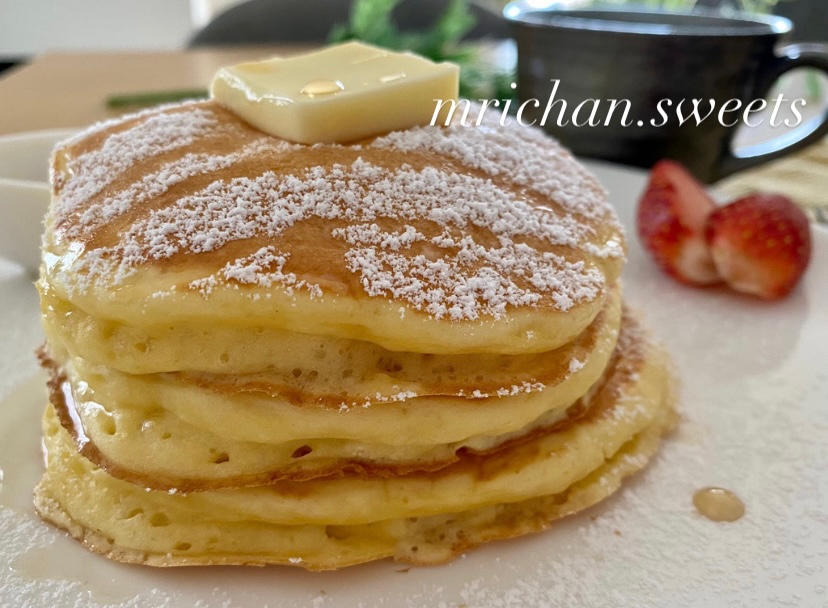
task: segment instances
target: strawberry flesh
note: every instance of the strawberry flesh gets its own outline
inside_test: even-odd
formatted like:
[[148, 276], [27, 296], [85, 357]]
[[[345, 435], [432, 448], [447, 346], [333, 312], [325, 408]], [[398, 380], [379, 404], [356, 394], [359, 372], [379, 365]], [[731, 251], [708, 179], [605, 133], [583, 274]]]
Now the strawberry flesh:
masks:
[[652, 168], [648, 185], [640, 200], [637, 215], [637, 229], [641, 241], [654, 260], [667, 274], [684, 283], [696, 285], [707, 285], [721, 282], [721, 278], [715, 267], [705, 240], [705, 228], [708, 215], [714, 211], [715, 203], [702, 186], [684, 167], [674, 161], [662, 160]]
[[752, 194], [737, 200], [714, 211], [708, 219], [705, 231], [705, 236], [717, 270], [728, 284], [736, 290], [768, 299], [782, 298], [792, 291], [807, 268], [811, 255], [811, 242], [809, 222], [804, 212], [788, 198], [777, 194]]

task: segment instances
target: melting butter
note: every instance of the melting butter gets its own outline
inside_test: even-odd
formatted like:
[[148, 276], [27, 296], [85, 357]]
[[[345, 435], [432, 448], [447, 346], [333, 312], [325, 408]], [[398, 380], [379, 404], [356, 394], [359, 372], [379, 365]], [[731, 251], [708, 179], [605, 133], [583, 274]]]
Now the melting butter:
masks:
[[459, 84], [459, 67], [449, 63], [436, 63], [414, 54], [393, 52], [358, 42], [350, 42], [305, 55], [240, 64], [219, 70], [211, 84], [211, 93], [214, 99], [260, 130], [281, 138], [300, 143], [343, 143], [416, 126], [431, 124], [437, 108], [436, 124], [444, 124], [449, 104], [438, 105], [438, 100], [457, 100]]
[[335, 94], [344, 90], [344, 86], [341, 82], [332, 80], [315, 80], [308, 83], [302, 88], [300, 92], [308, 97], [312, 97]]

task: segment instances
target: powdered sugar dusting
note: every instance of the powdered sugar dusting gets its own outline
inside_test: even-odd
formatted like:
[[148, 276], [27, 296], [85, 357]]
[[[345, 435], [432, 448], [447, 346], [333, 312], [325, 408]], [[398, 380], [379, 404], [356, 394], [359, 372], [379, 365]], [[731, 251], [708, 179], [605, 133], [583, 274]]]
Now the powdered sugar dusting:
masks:
[[480, 126], [464, 126], [457, 121], [448, 127], [425, 126], [391, 133], [374, 141], [372, 146], [407, 151], [427, 150], [445, 155], [493, 176], [504, 176], [512, 182], [532, 189], [548, 197], [568, 210], [585, 217], [606, 219], [617, 224], [617, 219], [606, 198], [606, 193], [594, 176], [579, 164], [566, 149], [539, 130], [516, 125], [502, 126], [492, 120], [487, 120]]
[[[828, 445], [828, 411], [824, 406], [828, 374], [820, 356], [826, 342], [826, 264], [813, 264], [797, 296], [772, 307], [708, 291], [694, 291], [662, 280], [637, 251], [628, 270], [625, 292], [647, 311], [657, 335], [665, 338], [676, 360], [684, 390], [682, 424], [647, 471], [630, 481], [617, 496], [584, 514], [559, 521], [547, 533], [482, 547], [461, 560], [438, 567], [402, 569], [396, 564], [378, 563], [334, 573], [305, 573], [285, 568], [248, 569], [216, 568], [164, 571], [110, 564], [98, 556], [89, 555], [89, 569], [75, 583], [51, 572], [42, 580], [22, 580], [11, 566], [20, 547], [62, 541], [51, 549], [60, 564], [84, 559], [87, 552], [33, 517], [0, 511], [0, 606], [98, 606], [88, 589], [90, 579], [111, 588], [134, 584], [145, 590], [136, 606], [234, 606], [307, 607], [323, 588], [336, 608], [410, 607], [415, 608], [545, 608], [561, 606], [610, 606], [617, 608], [724, 606], [735, 608], [822, 608], [828, 604], [825, 573], [828, 569]], [[6, 348], [0, 357], [3, 383], [26, 376], [20, 371], [37, 342], [37, 307], [24, 275], [3, 279], [6, 324], [0, 327]], [[38, 443], [38, 409], [0, 408], [0, 448], [11, 455], [1, 463], [8, 474], [1, 496], [29, 501], [34, 473], [16, 495], [9, 484], [28, 460], [25, 450]], [[733, 524], [715, 524], [693, 513], [692, 491], [713, 483], [736, 491], [747, 502], [747, 516]], [[815, 261], [828, 257], [828, 240], [818, 230], [815, 234]], [[635, 202], [618, 198], [629, 211]], [[11, 439], [22, 449], [10, 451]]]
[[67, 164], [66, 171], [71, 176], [61, 194], [58, 212], [62, 215], [72, 212], [75, 208], [97, 194], [128, 168], [146, 159], [190, 145], [198, 138], [204, 137], [212, 130], [222, 128], [214, 112], [201, 108], [193, 108], [188, 111], [169, 113], [155, 113], [132, 127], [109, 136], [100, 148], [89, 151], [71, 159]]
[[[483, 391], [478, 389], [470, 390], [461, 389], [446, 393], [446, 396], [454, 396], [474, 400], [479, 400], [500, 397], [513, 396], [543, 391], [546, 387], [544, 383], [535, 381], [535, 382], [524, 381], [520, 383], [501, 387], [494, 391]], [[337, 409], [341, 412], [349, 411], [353, 407], [368, 408], [375, 404], [392, 403], [412, 400], [419, 396], [415, 391], [406, 390], [391, 394], [383, 394], [379, 392], [363, 400], [357, 401], [342, 401]]]
[[[423, 128], [388, 135], [375, 141], [371, 147], [313, 145], [325, 159], [327, 149], [348, 149], [374, 157], [381, 148], [399, 151], [430, 150], [451, 157], [472, 168], [472, 174], [447, 164], [439, 167], [385, 166], [365, 159], [283, 172], [276, 169], [245, 177], [217, 179], [193, 192], [185, 182], [195, 177], [217, 173], [248, 159], [308, 148], [255, 133], [214, 105], [192, 103], [125, 117], [133, 122], [105, 137], [97, 147], [70, 158], [56, 185], [59, 195], [52, 211], [71, 252], [64, 261], [74, 289], [85, 290], [98, 281], [124, 282], [141, 265], [178, 255], [211, 253], [231, 243], [264, 236], [274, 243], [264, 251], [260, 244], [190, 286], [206, 296], [219, 287], [281, 288], [291, 296], [299, 288], [318, 298], [324, 289], [291, 272], [291, 251], [278, 242], [287, 229], [307, 220], [330, 220], [330, 237], [345, 244], [342, 261], [369, 296], [390, 298], [433, 317], [460, 320], [502, 317], [510, 307], [531, 307], [545, 301], [562, 311], [599, 296], [605, 284], [603, 273], [586, 259], [623, 256], [619, 228], [617, 237], [597, 238], [594, 219], [617, 224], [596, 181], [564, 149], [540, 132], [529, 129], [505, 130], [487, 123], [479, 128]], [[182, 183], [180, 194], [148, 212], [130, 226], [115, 244], [72, 250], [71, 239], [84, 238], [137, 207], [151, 208], [154, 201]], [[115, 191], [106, 187], [132, 167], [179, 149], [180, 157], [152, 166], [151, 172]], [[120, 125], [108, 121], [63, 145], [75, 145]], [[198, 147], [199, 140], [223, 141], [212, 153]], [[538, 193], [552, 200], [548, 206], [537, 204]], [[230, 136], [239, 134], [236, 150]], [[515, 183], [527, 189], [514, 191]]]
[[[538, 212], [529, 203], [486, 179], [443, 172], [433, 167], [417, 171], [407, 166], [392, 170], [358, 159], [350, 165], [308, 168], [303, 174], [283, 176], [268, 171], [257, 177], [215, 181], [203, 190], [181, 198], [168, 207], [152, 211], [124, 234], [118, 246], [85, 254], [87, 280], [112, 271], [113, 259], [119, 262], [114, 277], [121, 281], [143, 262], [168, 258], [183, 251], [197, 254], [216, 250], [229, 243], [262, 235], [275, 240], [290, 227], [313, 218], [348, 221], [349, 226], [331, 229], [331, 236], [349, 244], [345, 259], [348, 269], [359, 275], [364, 291], [372, 296], [388, 295], [436, 318], [477, 319], [484, 315], [501, 317], [509, 306], [532, 306], [548, 295], [560, 310], [568, 310], [577, 302], [594, 300], [604, 285], [603, 273], [585, 263], [534, 248], [524, 241], [530, 237], [555, 245], [577, 248], [586, 236], [584, 225], [550, 210]], [[274, 245], [226, 268], [194, 285], [206, 294], [220, 283], [296, 287], [300, 284], [320, 296], [319, 287], [304, 283], [283, 269], [290, 254]], [[489, 231], [498, 243], [483, 245], [467, 233], [471, 227]], [[440, 233], [429, 237], [413, 223], [424, 221]], [[434, 255], [413, 254], [413, 245], [427, 243]], [[404, 226], [400, 231], [380, 227], [387, 219]]]
[[276, 284], [282, 285], [288, 294], [292, 295], [294, 289], [303, 289], [309, 292], [312, 298], [322, 297], [322, 291], [320, 286], [303, 280], [299, 280], [294, 273], [284, 273], [284, 267], [290, 254], [278, 254], [274, 246], [268, 246], [260, 249], [252, 255], [242, 258], [228, 264], [216, 275], [197, 280], [190, 284], [190, 288], [200, 290], [206, 297], [219, 285], [219, 277], [229, 284], [254, 285], [262, 287], [270, 287]]
[[[280, 152], [288, 150], [295, 146], [289, 143], [267, 138], [259, 138], [237, 151], [226, 154], [214, 155], [203, 153], [187, 153], [181, 158], [165, 164], [157, 171], [147, 175], [114, 195], [95, 202], [86, 207], [78, 219], [78, 223], [70, 228], [68, 235], [75, 236], [102, 226], [134, 207], [163, 194], [172, 187], [194, 176], [209, 174], [238, 163], [257, 154], [267, 151]], [[61, 198], [67, 206], [71, 207], [79, 203], [68, 196]]]

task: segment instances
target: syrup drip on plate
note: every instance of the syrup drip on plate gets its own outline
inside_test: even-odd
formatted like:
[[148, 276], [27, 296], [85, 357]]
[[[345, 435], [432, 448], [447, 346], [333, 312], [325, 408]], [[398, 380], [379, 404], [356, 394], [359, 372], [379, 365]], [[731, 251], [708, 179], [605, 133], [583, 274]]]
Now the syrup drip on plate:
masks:
[[39, 419], [47, 401], [46, 376], [39, 372], [34, 378], [24, 382], [10, 395], [0, 401], [0, 409], [3, 413], [2, 422], [0, 426], [0, 509], [7, 508], [28, 513], [32, 512], [32, 490], [43, 469], [43, 462], [41, 448]]
[[693, 503], [699, 513], [708, 519], [718, 522], [732, 522], [740, 519], [745, 514], [745, 506], [743, 502], [740, 498], [730, 491], [722, 488], [714, 487], [706, 487], [696, 492], [693, 497]]

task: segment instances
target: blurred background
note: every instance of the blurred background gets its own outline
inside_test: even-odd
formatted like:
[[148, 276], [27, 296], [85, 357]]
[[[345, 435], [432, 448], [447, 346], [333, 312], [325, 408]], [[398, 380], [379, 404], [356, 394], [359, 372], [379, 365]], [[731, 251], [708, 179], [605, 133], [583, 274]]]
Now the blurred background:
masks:
[[[193, 36], [220, 13], [244, 2], [238, 0], [0, 0], [0, 61], [9, 62], [49, 50], [175, 49], [186, 46]], [[792, 18], [796, 24], [796, 32], [799, 39], [828, 41], [828, 0], [782, 0], [774, 7], [773, 12]], [[751, 0], [742, 3], [746, 7], [764, 11], [771, 9], [771, 3], [764, 0]], [[499, 0], [477, 0], [475, 4], [497, 11], [507, 2]], [[320, 3], [306, 0], [269, 0], [271, 4], [294, 5], [316, 5]], [[699, 0], [698, 5], [733, 5], [738, 0]], [[667, 0], [648, 4], [681, 6], [694, 3], [681, 0]], [[343, 3], [338, 0], [326, 0], [331, 7], [340, 7]], [[583, 0], [574, 0], [563, 4], [584, 4]]]
[[[544, 72], [535, 79], [548, 85], [551, 75], [567, 83], [574, 101], [580, 98], [570, 89], [582, 85], [584, 96], [605, 99], [617, 98], [606, 86], [624, 81], [649, 100], [673, 96], [655, 95], [656, 84], [688, 82], [688, 97], [702, 94], [704, 82], [716, 83], [716, 95], [724, 95], [727, 84], [735, 97], [767, 80], [776, 84], [762, 96], [771, 99], [778, 93], [808, 100], [804, 124], [823, 123], [806, 142], [815, 144], [826, 131], [828, 98], [828, 0], [527, 0], [526, 7], [572, 9], [610, 4], [619, 10], [684, 11], [697, 7], [728, 16], [738, 11], [785, 16], [795, 23], [794, 33], [785, 40], [823, 44], [806, 51], [823, 58], [778, 77], [772, 50], [733, 52], [718, 46], [717, 35], [707, 36], [706, 46], [682, 50], [672, 46], [633, 50], [631, 46], [612, 47], [585, 32], [572, 39], [535, 41], [524, 34], [521, 54], [510, 37], [517, 31], [501, 17], [505, 0], [0, 0], [0, 133], [82, 125], [143, 105], [206, 95], [206, 86], [218, 66], [275, 53], [295, 53], [328, 42], [356, 38], [394, 49], [411, 49], [437, 61], [454, 60], [462, 66], [461, 95], [474, 99], [546, 98], [545, 91], [529, 90], [530, 72]], [[678, 128], [652, 133], [646, 129], [592, 132], [582, 129], [570, 138], [564, 130], [548, 129], [579, 155], [646, 167], [656, 158], [670, 157], [689, 164], [707, 154], [706, 167], [690, 168], [704, 181], [715, 181], [733, 171], [749, 168], [746, 162], [732, 169], [713, 171], [723, 145], [729, 145], [730, 135]], [[774, 140], [777, 144], [759, 152], [769, 160], [782, 154], [765, 154], [802, 136], [777, 129], [736, 127], [734, 145], [741, 151]], [[809, 163], [816, 157], [820, 193], [827, 194], [828, 139], [802, 157]], [[683, 53], [699, 65], [676, 72], [673, 61]], [[758, 77], [742, 75], [762, 63], [770, 63]], [[59, 91], [60, 105], [41, 95], [43, 90]], [[606, 137], [621, 143], [615, 152], [599, 137]], [[356, 4], [368, 18], [354, 18]], [[236, 47], [268, 44], [268, 49]], [[636, 69], [619, 69], [626, 61]], [[536, 68], [546, 62], [548, 70]]]

